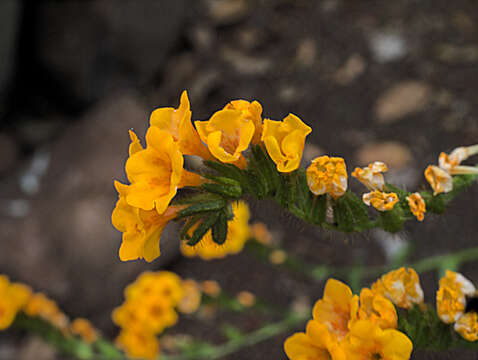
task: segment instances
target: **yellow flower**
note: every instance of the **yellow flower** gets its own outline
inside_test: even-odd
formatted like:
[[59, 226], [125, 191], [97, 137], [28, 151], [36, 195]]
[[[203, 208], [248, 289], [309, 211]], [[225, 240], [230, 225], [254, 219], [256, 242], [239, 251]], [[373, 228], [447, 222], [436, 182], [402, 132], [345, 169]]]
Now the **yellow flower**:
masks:
[[178, 110], [170, 107], [159, 108], [153, 111], [150, 118], [150, 125], [170, 133], [178, 144], [181, 152], [186, 155], [196, 155], [201, 157], [204, 159], [212, 160], [213, 158], [201, 140], [191, 121], [191, 116], [190, 103], [186, 91], [183, 91], [181, 95], [180, 104]]
[[468, 312], [459, 318], [454, 325], [454, 329], [464, 338], [468, 341], [473, 342], [478, 340], [478, 314], [475, 312]]
[[206, 280], [201, 283], [201, 290], [207, 295], [211, 297], [216, 297], [220, 294], [221, 290], [221, 288], [218, 282], [213, 280]]
[[245, 307], [249, 307], [253, 306], [256, 302], [256, 296], [252, 293], [248, 291], [242, 291], [237, 294], [237, 300], [241, 305]]
[[132, 138], [132, 144], [130, 150], [132, 154], [126, 162], [126, 172], [132, 184], [129, 186], [130, 190], [126, 197], [127, 203], [132, 206], [147, 210], [156, 209], [159, 214], [162, 214], [167, 208], [172, 198], [176, 195], [177, 189], [186, 186], [195, 186], [200, 185], [203, 181], [201, 177], [197, 174], [189, 172], [183, 169], [184, 160], [182, 154], [179, 150], [177, 144], [169, 133], [156, 127], [150, 127], [146, 135], [147, 148], [140, 150], [139, 146], [135, 146], [135, 138]]
[[79, 336], [85, 341], [89, 343], [95, 342], [98, 336], [98, 334], [96, 330], [89, 320], [82, 318], [77, 318], [72, 321], [70, 328], [71, 333]]
[[347, 188], [347, 175], [346, 166], [343, 158], [337, 157], [321, 156], [312, 160], [312, 164], [308, 167], [306, 172], [308, 185], [311, 192], [316, 195], [322, 195], [328, 193], [335, 199], [343, 195]]
[[171, 307], [175, 307], [183, 296], [182, 280], [179, 276], [172, 272], [167, 271], [151, 272], [147, 271], [142, 273], [135, 282], [126, 287], [125, 294], [126, 299], [131, 300], [135, 300], [156, 295], [160, 296], [169, 303]]
[[442, 152], [439, 157], [439, 166], [448, 173], [452, 175], [461, 174], [469, 174], [471, 173], [478, 174], [478, 170], [476, 167], [464, 166], [460, 166], [461, 162], [465, 160], [471, 156], [478, 153], [478, 145], [474, 145], [467, 147], [459, 147], [455, 149], [448, 156], [446, 153]]
[[406, 360], [410, 359], [411, 354], [413, 347], [411, 340], [404, 334], [397, 330], [393, 329], [387, 329], [383, 330], [375, 323], [365, 320], [359, 320], [352, 325], [349, 333], [343, 346], [346, 352], [346, 356], [347, 360], [373, 360], [377, 359], [386, 360]]
[[434, 165], [429, 165], [426, 169], [424, 174], [426, 179], [434, 191], [434, 195], [441, 193], [445, 193], [449, 192], [453, 189], [453, 185], [452, 178], [450, 174], [444, 170]]
[[118, 347], [124, 350], [128, 357], [134, 358], [149, 359], [153, 360], [158, 356], [159, 352], [159, 342], [155, 335], [150, 333], [139, 332], [128, 330], [122, 330], [116, 340]]
[[29, 299], [23, 310], [27, 315], [35, 317], [36, 316], [40, 317], [54, 326], [59, 329], [66, 332], [69, 327], [69, 320], [64, 313], [61, 312], [56, 303], [52, 300], [48, 298], [42, 293], [34, 293]]
[[[224, 258], [226, 255], [239, 253], [243, 249], [245, 242], [250, 238], [250, 229], [248, 223], [250, 215], [249, 210], [245, 202], [239, 200], [237, 203], [233, 203], [232, 207], [234, 218], [228, 222], [228, 231], [226, 241], [221, 245], [216, 244], [213, 240], [211, 231], [208, 231], [198, 244], [191, 246], [184, 242], [182, 242], [180, 248], [183, 255], [189, 257], [198, 256], [205, 260], [220, 258]], [[193, 226], [191, 233], [196, 229]]]
[[3, 330], [9, 328], [13, 322], [16, 316], [18, 309], [15, 303], [9, 297], [5, 296], [0, 292], [0, 330]]
[[6, 275], [0, 275], [0, 330], [3, 330], [9, 327], [13, 322], [19, 310], [20, 310], [26, 305], [30, 298], [32, 293], [31, 288], [26, 285], [19, 283], [11, 283]]
[[195, 281], [191, 279], [187, 279], [182, 281], [183, 296], [178, 304], [178, 310], [183, 313], [187, 314], [191, 314], [195, 312], [199, 307], [201, 303], [201, 293], [199, 284]]
[[352, 292], [348, 286], [341, 282], [334, 279], [330, 279], [326, 282], [323, 298], [317, 301], [313, 309], [313, 319], [326, 325], [331, 333], [335, 334], [340, 341], [348, 333], [349, 327], [349, 322], [355, 320], [358, 307], [359, 300], [358, 296], [352, 294]]
[[119, 194], [119, 199], [112, 214], [112, 223], [115, 228], [123, 233], [122, 242], [119, 252], [119, 256], [122, 261], [126, 261], [140, 259], [144, 259], [150, 263], [160, 255], [159, 241], [163, 230], [169, 221], [176, 217], [177, 212], [182, 208], [174, 206], [169, 207], [161, 215], [155, 210], [145, 210], [129, 205], [126, 199], [132, 190], [131, 186], [124, 185], [115, 181], [115, 186]]
[[455, 322], [464, 314], [465, 314], [467, 302], [467, 297], [470, 297], [475, 294], [476, 290], [475, 286], [467, 278], [460, 274], [452, 271], [447, 270], [445, 275], [446, 276], [440, 279], [436, 298], [437, 304], [437, 311], [438, 315], [442, 321], [449, 324]]
[[326, 325], [320, 323], [315, 320], [310, 320], [307, 325], [305, 333], [297, 333], [287, 338], [284, 344], [284, 350], [290, 360], [346, 360], [345, 354], [342, 348], [340, 347], [334, 334], [330, 332]]
[[225, 163], [233, 163], [244, 168], [245, 162], [242, 152], [248, 148], [255, 131], [255, 127], [253, 122], [250, 118], [246, 117], [243, 111], [234, 109], [224, 109], [216, 112], [208, 121], [196, 121], [195, 124], [202, 141], [207, 144], [209, 150], [215, 158]]
[[255, 131], [251, 141], [254, 144], [259, 144], [261, 140], [262, 130], [263, 127], [261, 113], [262, 115], [262, 107], [260, 103], [256, 101], [250, 102], [243, 100], [234, 100], [225, 106], [224, 109], [237, 110], [241, 111], [243, 116], [254, 124], [255, 128]]
[[414, 216], [415, 215], [418, 220], [419, 221], [423, 221], [425, 212], [426, 212], [426, 204], [424, 200], [419, 193], [416, 192], [405, 198], [408, 202], [410, 209]]
[[279, 172], [290, 172], [295, 170], [299, 167], [303, 152], [306, 136], [311, 133], [312, 129], [301, 121], [303, 120], [290, 113], [283, 121], [275, 121], [268, 119], [264, 119], [264, 125], [261, 139], [264, 143], [268, 153], [276, 165]]
[[368, 193], [363, 194], [362, 199], [365, 204], [369, 206], [371, 205], [375, 208], [380, 211], [387, 211], [392, 210], [395, 205], [399, 200], [397, 194], [393, 193], [388, 193], [382, 192], [378, 190], [373, 191]]
[[267, 227], [264, 223], [260, 222], [256, 222], [251, 225], [251, 237], [252, 237], [258, 242], [264, 245], [271, 245], [272, 243], [272, 236]]
[[407, 269], [403, 267], [385, 274], [372, 285], [372, 291], [379, 294], [383, 295], [399, 307], [406, 308], [411, 308], [415, 304], [423, 303], [424, 297], [423, 291], [420, 285], [418, 274], [411, 268]]
[[374, 292], [367, 288], [362, 288], [360, 295], [360, 305], [358, 314], [358, 318], [362, 320], [368, 320], [379, 325], [379, 327], [383, 329], [392, 328], [396, 328], [397, 326], [398, 317], [394, 305], [386, 298], [382, 295]]
[[28, 302], [30, 298], [32, 295], [32, 289], [27, 285], [20, 283], [12, 283], [9, 288], [8, 291], [8, 295], [12, 300], [18, 309], [22, 309]]
[[370, 190], [378, 190], [383, 191], [385, 184], [384, 178], [382, 173], [388, 171], [388, 167], [384, 162], [376, 161], [363, 168], [356, 168], [351, 175], [356, 178]]
[[269, 260], [272, 264], [279, 265], [284, 263], [287, 259], [287, 254], [286, 252], [282, 250], [276, 249], [271, 252], [269, 256]]

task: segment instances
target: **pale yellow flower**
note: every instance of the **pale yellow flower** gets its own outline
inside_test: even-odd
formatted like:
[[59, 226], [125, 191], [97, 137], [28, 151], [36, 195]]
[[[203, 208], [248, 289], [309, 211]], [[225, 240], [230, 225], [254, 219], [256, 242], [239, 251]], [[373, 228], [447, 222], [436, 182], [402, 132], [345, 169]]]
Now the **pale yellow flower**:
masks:
[[372, 291], [379, 294], [383, 295], [399, 307], [410, 309], [414, 304], [419, 304], [423, 303], [424, 297], [423, 291], [421, 287], [418, 275], [414, 269], [403, 267], [385, 274], [372, 285]]
[[410, 209], [410, 210], [417, 219], [419, 221], [423, 221], [424, 219], [424, 215], [426, 212], [426, 204], [424, 200], [421, 195], [417, 192], [416, 192], [405, 198], [408, 202]]
[[467, 312], [458, 319], [454, 326], [455, 331], [457, 331], [462, 337], [468, 341], [473, 342], [478, 340], [478, 314], [475, 312]]
[[347, 174], [345, 162], [343, 158], [337, 157], [321, 156], [314, 159], [306, 171], [308, 186], [311, 192], [316, 195], [330, 194], [335, 199], [343, 195], [347, 189]]
[[271, 245], [272, 243], [272, 235], [265, 224], [261, 222], [256, 222], [251, 225], [251, 235], [255, 240], [264, 245]]
[[82, 318], [76, 318], [71, 322], [70, 329], [71, 333], [79, 336], [85, 341], [89, 343], [95, 342], [98, 337], [98, 332], [94, 327], [89, 320]]
[[441, 193], [445, 193], [449, 192], [453, 189], [453, 185], [452, 176], [446, 171], [437, 166], [433, 165], [429, 165], [426, 169], [424, 174], [426, 179], [434, 191], [434, 195]]
[[384, 178], [382, 173], [388, 171], [388, 167], [384, 162], [376, 161], [363, 168], [356, 168], [351, 175], [356, 178], [370, 190], [378, 190], [383, 191], [385, 186]]
[[237, 294], [237, 300], [241, 305], [245, 307], [249, 307], [253, 306], [256, 302], [256, 296], [250, 292], [248, 291], [242, 291]]
[[180, 300], [177, 307], [179, 311], [186, 314], [190, 314], [195, 312], [199, 307], [201, 303], [201, 293], [199, 284], [195, 280], [187, 279], [182, 281], [183, 296]]
[[467, 147], [459, 147], [453, 150], [449, 155], [443, 152], [439, 155], [439, 167], [451, 174], [451, 175], [464, 174], [472, 174], [470, 173], [478, 174], [478, 168], [474, 167], [466, 166], [460, 166], [461, 162], [467, 159], [473, 155], [478, 154], [478, 145], [475, 145]]
[[375, 208], [380, 211], [388, 211], [392, 210], [395, 205], [399, 200], [397, 194], [393, 193], [388, 193], [382, 192], [378, 190], [371, 191], [373, 192], [366, 193], [362, 195], [362, 199], [365, 204], [369, 206], [371, 205]]
[[262, 135], [262, 139], [269, 155], [276, 165], [279, 172], [290, 172], [295, 170], [299, 167], [303, 152], [306, 136], [313, 130], [305, 124], [296, 115], [290, 114], [281, 121], [274, 121], [269, 119], [265, 119]]
[[218, 282], [213, 280], [206, 280], [202, 282], [201, 283], [201, 288], [202, 292], [211, 297], [216, 297], [220, 294], [221, 290], [221, 288]]

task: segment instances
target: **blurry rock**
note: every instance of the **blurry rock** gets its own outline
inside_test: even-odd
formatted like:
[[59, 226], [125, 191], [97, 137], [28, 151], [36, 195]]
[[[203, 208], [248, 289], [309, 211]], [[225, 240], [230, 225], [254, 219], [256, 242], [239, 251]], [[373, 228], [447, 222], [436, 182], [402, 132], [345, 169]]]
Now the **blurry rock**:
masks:
[[246, 75], [258, 75], [265, 74], [272, 67], [272, 63], [270, 59], [252, 56], [247, 55], [237, 50], [228, 47], [222, 48], [221, 54], [225, 61], [231, 64], [232, 66], [238, 73]]
[[366, 65], [364, 58], [360, 54], [355, 54], [350, 56], [342, 67], [338, 69], [334, 76], [335, 80], [338, 84], [345, 85], [349, 84], [364, 72]]
[[397, 169], [406, 166], [410, 161], [412, 157], [411, 153], [407, 146], [401, 143], [393, 141], [386, 141], [384, 142], [378, 142], [368, 143], [359, 149], [356, 156], [358, 163], [362, 166], [368, 165], [370, 163], [376, 161], [381, 161], [386, 163], [388, 167]]
[[19, 12], [21, 5], [21, 0], [2, 0], [0, 3], [0, 111], [3, 110], [4, 102], [8, 84], [12, 77], [14, 57], [16, 50], [16, 42], [19, 20]]
[[405, 38], [401, 34], [393, 32], [384, 32], [382, 33], [377, 33], [371, 36], [369, 41], [372, 52], [376, 61], [383, 63], [398, 60], [407, 54], [407, 44]]
[[56, 359], [56, 351], [54, 347], [38, 337], [32, 337], [27, 338], [24, 342], [16, 358], [16, 359], [21, 360], [33, 360], [31, 359], [40, 360], [52, 360]]
[[207, 3], [209, 15], [213, 22], [219, 25], [229, 25], [237, 22], [241, 20], [249, 13], [250, 9], [249, 5], [247, 0], [208, 0]]
[[475, 23], [471, 17], [462, 10], [457, 10], [453, 15], [452, 20], [455, 26], [459, 29], [464, 32], [470, 32], [474, 31], [475, 27]]
[[444, 62], [451, 63], [474, 63], [478, 61], [478, 46], [473, 45], [465, 46], [458, 46], [451, 44], [441, 44], [435, 47], [436, 57], [437, 55], [438, 59]]
[[192, 42], [195, 48], [199, 51], [203, 52], [210, 51], [214, 44], [215, 40], [215, 34], [212, 29], [206, 26], [196, 26], [191, 30], [190, 37]]
[[191, 85], [190, 92], [191, 99], [194, 103], [203, 101], [212, 90], [214, 90], [220, 81], [220, 72], [214, 68], [209, 70], [205, 70], [198, 73]]
[[280, 100], [286, 103], [291, 103], [295, 102], [300, 99], [303, 94], [303, 91], [296, 86], [288, 84], [282, 86], [279, 90], [279, 96]]
[[260, 47], [266, 43], [267, 37], [263, 29], [255, 28], [242, 28], [238, 30], [238, 36], [237, 34], [238, 41], [241, 46], [245, 51], [249, 51], [254, 50]]
[[405, 81], [392, 86], [387, 90], [376, 100], [374, 111], [378, 122], [384, 124], [388, 124], [410, 114], [418, 112], [426, 108], [430, 100], [431, 90], [429, 86], [425, 83], [417, 81]]
[[20, 177], [20, 187], [23, 192], [28, 195], [32, 195], [38, 193], [40, 189], [40, 185], [42, 177], [46, 172], [50, 163], [50, 153], [46, 151], [39, 150], [34, 153], [29, 165], [23, 172]]
[[22, 145], [26, 145], [31, 147], [35, 147], [43, 144], [53, 139], [60, 132], [64, 125], [63, 119], [53, 117], [51, 118], [19, 118], [16, 127], [16, 133]]
[[19, 150], [18, 145], [14, 139], [10, 136], [6, 134], [0, 134], [0, 175], [4, 175], [8, 171], [12, 169], [16, 163], [19, 158]]
[[306, 38], [301, 41], [298, 46], [296, 56], [296, 60], [298, 64], [304, 67], [307, 67], [312, 65], [316, 59], [317, 55], [317, 45], [314, 39]]
[[118, 197], [113, 187], [113, 179], [125, 181], [124, 169], [129, 143], [128, 129], [133, 128], [143, 141], [150, 111], [132, 94], [112, 94], [108, 101], [100, 103], [81, 120], [69, 128], [50, 149], [51, 159], [39, 193], [29, 200], [30, 212], [25, 218], [0, 217], [1, 241], [0, 261], [3, 270], [16, 279], [26, 281], [36, 289], [44, 291], [64, 305], [66, 311], [70, 306], [84, 316], [91, 315], [99, 327], [111, 328], [110, 309], [121, 301], [122, 288], [142, 270], [155, 268], [171, 261], [178, 253], [179, 241], [173, 223], [163, 234], [161, 241], [162, 254], [159, 260], [149, 265], [142, 261], [123, 263], [118, 259], [118, 251], [121, 241], [121, 234], [112, 227], [110, 217]]
[[97, 99], [113, 89], [125, 84], [142, 84], [148, 81], [161, 70], [166, 56], [180, 35], [185, 16], [185, 0], [166, 1], [162, 0], [127, 0], [119, 2], [112, 0], [100, 1], [52, 1], [42, 2], [38, 7], [35, 35], [37, 39], [40, 62], [51, 75], [50, 80], [60, 87], [60, 91], [66, 91], [79, 102], [89, 102]]

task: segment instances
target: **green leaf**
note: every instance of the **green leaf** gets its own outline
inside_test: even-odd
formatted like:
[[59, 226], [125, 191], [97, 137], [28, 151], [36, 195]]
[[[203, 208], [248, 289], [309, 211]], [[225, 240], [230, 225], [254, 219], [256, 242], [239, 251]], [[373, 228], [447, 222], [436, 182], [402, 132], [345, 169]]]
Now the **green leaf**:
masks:
[[217, 200], [207, 201], [194, 204], [180, 211], [179, 212], [176, 218], [183, 218], [202, 213], [219, 210], [225, 207], [227, 203], [224, 199], [218, 198]]
[[189, 230], [202, 219], [202, 214], [199, 214], [188, 218], [182, 228], [180, 232], [180, 239], [182, 240], [187, 239], [185, 240], [190, 240], [191, 238], [189, 234]]
[[380, 226], [384, 230], [391, 233], [395, 233], [400, 231], [403, 229], [403, 225], [405, 221], [403, 214], [403, 210], [397, 203], [392, 210], [386, 211], [379, 211], [378, 218], [378, 222]]
[[364, 230], [370, 227], [370, 220], [368, 216], [368, 210], [364, 203], [354, 193], [347, 191], [343, 196], [338, 198], [333, 206], [334, 212], [334, 217], [339, 229], [345, 232], [360, 231]]
[[221, 245], [225, 243], [227, 237], [228, 227], [227, 216], [225, 212], [224, 211], [220, 213], [218, 218], [216, 222], [212, 228], [212, 237], [213, 241], [219, 245]]
[[321, 224], [325, 222], [327, 206], [327, 196], [325, 195], [322, 195], [318, 196], [314, 196], [309, 217], [312, 223], [320, 225]]
[[204, 216], [201, 222], [197, 227], [191, 237], [191, 240], [188, 241], [188, 245], [193, 246], [197, 244], [211, 228], [216, 222], [218, 220], [220, 212], [214, 212], [210, 214], [205, 216]]
[[201, 189], [202, 188], [207, 191], [227, 197], [232, 198], [240, 198], [242, 195], [242, 189], [239, 183], [238, 183], [234, 181], [234, 185], [217, 184], [211, 183], [205, 183], [201, 185]]

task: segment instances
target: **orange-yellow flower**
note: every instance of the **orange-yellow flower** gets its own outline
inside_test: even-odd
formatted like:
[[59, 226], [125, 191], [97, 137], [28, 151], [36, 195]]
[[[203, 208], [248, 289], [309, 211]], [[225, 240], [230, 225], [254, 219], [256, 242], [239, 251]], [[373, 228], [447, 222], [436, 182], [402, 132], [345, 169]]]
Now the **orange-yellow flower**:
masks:
[[351, 175], [356, 178], [370, 190], [378, 190], [383, 191], [385, 184], [384, 178], [382, 173], [388, 171], [388, 167], [384, 162], [376, 161], [363, 168], [356, 168]]
[[71, 333], [79, 336], [85, 341], [89, 343], [95, 342], [98, 336], [98, 334], [96, 330], [89, 320], [82, 318], [77, 318], [72, 321], [70, 328]]
[[346, 360], [345, 354], [342, 348], [339, 344], [335, 335], [329, 329], [326, 325], [314, 320], [310, 320], [307, 325], [305, 333], [296, 333], [285, 340], [284, 350], [290, 360]]
[[413, 347], [411, 340], [404, 334], [397, 330], [393, 329], [388, 329], [382, 330], [377, 324], [367, 320], [359, 320], [352, 325], [349, 333], [343, 345], [346, 353], [347, 360], [372, 360], [376, 359], [391, 360], [406, 360], [410, 359], [411, 354]]
[[379, 294], [383, 295], [399, 307], [406, 308], [411, 308], [415, 304], [423, 303], [424, 297], [423, 291], [420, 284], [418, 275], [414, 269], [403, 267], [385, 274], [372, 285], [372, 291]]
[[207, 295], [211, 297], [216, 297], [220, 294], [221, 290], [221, 288], [218, 282], [213, 280], [206, 280], [201, 283], [201, 290]]
[[265, 224], [261, 222], [256, 222], [251, 225], [251, 237], [252, 237], [258, 242], [264, 245], [271, 245], [272, 243], [272, 235]]
[[209, 150], [213, 156], [222, 162], [227, 163], [234, 163], [243, 168], [245, 164], [245, 160], [242, 154], [249, 146], [255, 131], [255, 127], [253, 121], [240, 110], [234, 109], [224, 109], [216, 112], [208, 121], [195, 121], [196, 128], [202, 141], [207, 144]]
[[202, 295], [201, 293], [199, 284], [195, 280], [189, 279], [185, 279], [182, 283], [183, 292], [183, 296], [180, 300], [177, 307], [179, 311], [185, 314], [191, 314], [195, 312], [199, 307], [201, 303], [201, 299]]
[[23, 310], [27, 315], [32, 316], [37, 316], [47, 321], [57, 328], [61, 330], [66, 332], [69, 327], [69, 320], [65, 314], [61, 312], [56, 303], [41, 293], [34, 293], [30, 298], [25, 306]]
[[290, 113], [283, 121], [275, 121], [265, 118], [262, 136], [261, 140], [264, 142], [267, 152], [276, 165], [279, 172], [290, 172], [295, 170], [299, 167], [303, 152], [306, 136], [311, 133], [312, 129], [301, 121], [303, 120]]
[[347, 174], [345, 162], [343, 158], [337, 157], [321, 156], [314, 159], [306, 171], [308, 186], [311, 192], [316, 195], [322, 195], [327, 193], [336, 199], [344, 194], [347, 188]]
[[19, 310], [21, 310], [28, 302], [31, 296], [32, 292], [31, 288], [26, 285], [19, 283], [11, 283], [6, 275], [0, 275], [0, 330], [3, 330], [9, 327], [13, 322]]
[[358, 296], [353, 294], [349, 287], [340, 281], [334, 279], [330, 279], [326, 282], [323, 298], [317, 301], [313, 309], [313, 319], [326, 325], [331, 333], [335, 334], [340, 341], [349, 331], [349, 322], [356, 319], [356, 313], [358, 308], [359, 300]]
[[450, 192], [453, 188], [453, 184], [451, 175], [447, 172], [439, 167], [433, 165], [429, 165], [426, 169], [424, 174], [426, 179], [434, 191], [434, 195], [441, 193], [445, 193]]
[[423, 221], [424, 219], [424, 215], [426, 211], [426, 204], [424, 200], [419, 193], [416, 192], [405, 198], [408, 202], [410, 209], [410, 210], [417, 219], [419, 221]]
[[157, 127], [162, 130], [166, 131], [171, 134], [179, 146], [179, 150], [186, 155], [196, 155], [206, 159], [212, 160], [213, 158], [201, 140], [191, 121], [191, 116], [190, 103], [186, 91], [183, 91], [181, 95], [179, 108], [175, 109], [170, 107], [159, 108], [153, 111], [150, 118], [150, 122], [151, 126]]
[[456, 322], [459, 318], [465, 314], [467, 301], [467, 297], [470, 297], [475, 294], [476, 289], [472, 282], [462, 275], [462, 274], [447, 270], [445, 275], [446, 276], [440, 279], [436, 298], [438, 315], [442, 321], [449, 324]]
[[375, 208], [380, 211], [387, 211], [392, 210], [395, 205], [399, 200], [397, 194], [393, 193], [388, 193], [382, 192], [378, 190], [373, 191], [362, 195], [362, 199], [365, 204], [369, 206], [371, 205]]
[[263, 127], [261, 113], [262, 115], [262, 108], [261, 104], [257, 101], [249, 102], [245, 100], [234, 100], [227, 104], [223, 109], [228, 109], [237, 110], [241, 111], [244, 117], [249, 120], [252, 121], [255, 127], [255, 131], [251, 141], [254, 144], [259, 144], [261, 140], [262, 130]]
[[249, 307], [253, 306], [256, 302], [256, 296], [252, 293], [248, 291], [242, 291], [237, 294], [237, 300], [241, 305], [245, 307]]
[[129, 205], [146, 210], [151, 210], [155, 209], [160, 214], [164, 213], [168, 207], [169, 203], [176, 194], [178, 188], [190, 185], [199, 185], [202, 181], [200, 176], [189, 172], [183, 169], [184, 160], [177, 144], [169, 133], [154, 126], [147, 131], [146, 138], [147, 147], [140, 151], [138, 146], [134, 146], [133, 153], [126, 162], [126, 172], [131, 183], [130, 188], [126, 196], [126, 200]]
[[[193, 246], [188, 245], [184, 242], [181, 243], [181, 252], [184, 256], [191, 257], [198, 256], [205, 260], [223, 258], [230, 254], [235, 254], [241, 252], [250, 235], [249, 219], [250, 215], [249, 210], [245, 202], [239, 200], [237, 203], [233, 203], [232, 207], [234, 218], [228, 222], [228, 230], [226, 240], [221, 246], [213, 242], [211, 230], [207, 232], [200, 242]], [[190, 232], [193, 232], [195, 228], [193, 227]]]
[[149, 359], [153, 360], [158, 357], [159, 351], [159, 342], [156, 336], [152, 333], [138, 332], [130, 330], [122, 330], [116, 340], [118, 347], [124, 350], [128, 357], [134, 358]]
[[160, 215], [156, 210], [145, 210], [129, 205], [126, 199], [128, 195], [132, 190], [131, 186], [124, 185], [115, 181], [115, 186], [119, 194], [119, 199], [112, 214], [112, 222], [115, 228], [123, 233], [122, 242], [119, 252], [119, 256], [122, 261], [126, 261], [140, 259], [144, 259], [150, 263], [160, 255], [159, 241], [163, 230], [167, 223], [175, 217], [181, 207], [172, 206], [168, 207], [166, 211]]
[[478, 340], [478, 314], [475, 312], [467, 312], [458, 319], [454, 326], [455, 331], [457, 331], [462, 337], [468, 341], [473, 342]]
[[474, 145], [467, 147], [459, 147], [453, 150], [449, 155], [443, 152], [439, 155], [439, 166], [448, 173], [452, 175], [461, 174], [466, 174], [473, 173], [478, 174], [478, 170], [476, 167], [464, 166], [460, 166], [461, 162], [473, 155], [478, 154], [478, 145]]
[[364, 320], [368, 320], [379, 325], [379, 327], [383, 329], [392, 328], [396, 328], [397, 326], [398, 317], [394, 306], [391, 301], [386, 298], [382, 295], [367, 288], [362, 288], [360, 295], [360, 306], [358, 312], [358, 319]]

